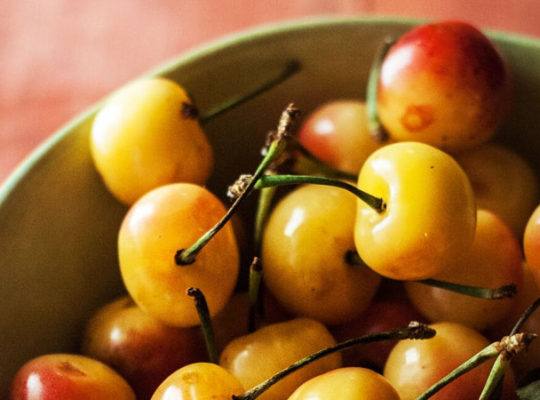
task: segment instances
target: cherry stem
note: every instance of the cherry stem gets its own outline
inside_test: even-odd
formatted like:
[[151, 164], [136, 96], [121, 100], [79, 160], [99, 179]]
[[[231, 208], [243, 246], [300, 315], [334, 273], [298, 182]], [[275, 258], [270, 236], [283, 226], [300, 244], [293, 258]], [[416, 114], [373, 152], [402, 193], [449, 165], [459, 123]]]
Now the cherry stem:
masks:
[[[175, 261], [177, 265], [184, 266], [192, 264], [195, 260], [196, 256], [204, 247], [223, 227], [232, 217], [240, 205], [253, 190], [258, 181], [272, 164], [276, 160], [282, 155], [286, 148], [287, 144], [286, 137], [288, 137], [289, 131], [292, 124], [298, 115], [298, 111], [291, 103], [282, 114], [278, 125], [278, 129], [274, 139], [271, 142], [261, 162], [252, 176], [245, 176], [247, 179], [245, 187], [239, 189], [240, 193], [226, 213], [213, 227], [204, 234], [192, 245], [189, 248], [178, 250], [175, 255]], [[242, 186], [237, 182], [235, 186]]]
[[491, 369], [488, 377], [481, 393], [479, 400], [487, 400], [499, 390], [503, 389], [500, 384], [504, 378], [505, 372], [509, 362], [508, 358], [502, 356], [502, 353], [497, 355], [497, 357]]
[[540, 305], [540, 298], [538, 298], [525, 310], [510, 332], [510, 336], [511, 335], [515, 334], [520, 331], [522, 327], [533, 313], [537, 310]]
[[257, 205], [255, 219], [254, 240], [255, 250], [256, 254], [260, 254], [263, 232], [266, 221], [269, 214], [273, 198], [277, 189], [276, 187], [268, 187], [260, 190]]
[[[502, 381], [508, 365], [508, 357], [502, 352], [497, 358], [491, 370], [481, 395], [480, 399], [485, 400], [489, 399], [496, 390], [501, 387]], [[513, 335], [517, 334], [528, 319], [536, 310], [540, 305], [540, 298], [539, 298], [531, 304], [523, 313], [513, 327], [509, 335]]]
[[[458, 293], [472, 297], [493, 300], [502, 299], [514, 296], [517, 292], [517, 288], [515, 284], [505, 285], [495, 289], [485, 288], [454, 283], [432, 279], [418, 280], [415, 282], [431, 286]], [[345, 260], [349, 265], [360, 266], [366, 266], [366, 264], [355, 250], [348, 250], [345, 254]]]
[[252, 99], [282, 83], [297, 73], [301, 70], [301, 63], [297, 60], [290, 60], [285, 66], [285, 68], [281, 71], [279, 75], [269, 80], [250, 92], [236, 96], [217, 106], [216, 108], [212, 109], [200, 117], [200, 122], [203, 124], [232, 109]]
[[318, 158], [294, 137], [292, 137], [291, 142], [293, 149], [298, 151], [303, 158], [304, 162], [308, 164], [308, 166], [313, 167], [316, 171], [322, 175], [335, 178], [356, 181], [358, 176], [340, 170], [332, 167], [322, 161]]
[[459, 366], [419, 396], [416, 400], [424, 400], [428, 399], [457, 378], [493, 357], [501, 355], [506, 358], [512, 357], [526, 348], [536, 336], [535, 334], [519, 333], [510, 336], [506, 336], [499, 341], [489, 345]]
[[254, 257], [249, 269], [249, 282], [248, 295], [249, 301], [248, 324], [248, 332], [254, 332], [256, 328], [256, 322], [257, 312], [259, 308], [261, 298], [260, 293], [262, 278], [262, 269], [259, 257]]
[[390, 48], [395, 43], [395, 39], [391, 37], [386, 37], [377, 52], [369, 73], [366, 94], [366, 103], [368, 118], [368, 128], [373, 138], [378, 142], [384, 142], [388, 140], [388, 133], [382, 125], [378, 115], [378, 87], [381, 69], [384, 59]]
[[386, 205], [383, 199], [374, 196], [357, 188], [356, 186], [346, 182], [330, 178], [320, 176], [298, 175], [272, 175], [261, 177], [254, 187], [257, 189], [261, 189], [267, 187], [271, 187], [287, 185], [306, 184], [315, 184], [328, 186], [332, 186], [344, 189], [350, 192], [366, 203], [369, 206], [379, 213], [386, 211]]
[[207, 351], [210, 363], [218, 363], [219, 359], [217, 348], [216, 346], [214, 332], [206, 299], [204, 295], [200, 289], [191, 287], [187, 291], [187, 295], [194, 298], [196, 307], [201, 323], [201, 328], [205, 341]]
[[446, 290], [451, 291], [472, 297], [493, 300], [503, 299], [513, 297], [517, 292], [517, 288], [515, 284], [509, 284], [494, 289], [460, 284], [432, 279], [418, 280], [417, 282], [426, 285], [439, 288]]
[[473, 369], [479, 365], [496, 356], [499, 352], [497, 346], [497, 342], [491, 344], [469, 359], [451, 372], [429, 388], [415, 400], [425, 400], [430, 398], [443, 388], [456, 379], [467, 372]]
[[316, 352], [302, 359], [297, 361], [265, 381], [249, 390], [241, 396], [233, 396], [233, 400], [253, 400], [267, 390], [274, 384], [302, 367], [330, 354], [361, 344], [365, 344], [387, 340], [416, 339], [426, 339], [435, 336], [435, 330], [422, 323], [412, 321], [408, 327], [395, 330], [371, 334], [347, 340], [336, 345]]

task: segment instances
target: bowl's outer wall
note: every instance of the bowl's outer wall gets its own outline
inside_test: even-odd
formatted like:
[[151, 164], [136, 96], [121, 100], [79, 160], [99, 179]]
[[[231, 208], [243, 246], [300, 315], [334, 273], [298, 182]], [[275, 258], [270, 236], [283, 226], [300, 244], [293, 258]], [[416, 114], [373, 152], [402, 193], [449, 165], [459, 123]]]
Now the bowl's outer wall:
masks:
[[[60, 132], [33, 155], [14, 175], [0, 191], [0, 266], [2, 299], [0, 303], [0, 398], [7, 397], [9, 381], [22, 363], [43, 353], [76, 351], [85, 321], [94, 310], [123, 291], [117, 265], [116, 246], [117, 231], [125, 210], [106, 191], [93, 167], [89, 154], [88, 135], [93, 115], [91, 111]], [[208, 124], [206, 130], [217, 154], [216, 170], [209, 185], [220, 195], [239, 174], [251, 171], [259, 159], [259, 149], [268, 130], [274, 127], [281, 110], [289, 101], [295, 101], [301, 109], [308, 111], [323, 101], [340, 97], [363, 97], [369, 66], [376, 49], [387, 34], [396, 35], [406, 30], [413, 22], [384, 19], [328, 19], [283, 25], [241, 35], [189, 54], [155, 72], [176, 79], [192, 93], [201, 109], [205, 110], [230, 96], [254, 86], [279, 70], [289, 58], [299, 59], [303, 65], [302, 72], [277, 88]], [[495, 35], [512, 68], [516, 81], [516, 107], [504, 131], [513, 133], [504, 137], [538, 165], [540, 145], [536, 123], [540, 114], [540, 62], [540, 42], [500, 35]]]

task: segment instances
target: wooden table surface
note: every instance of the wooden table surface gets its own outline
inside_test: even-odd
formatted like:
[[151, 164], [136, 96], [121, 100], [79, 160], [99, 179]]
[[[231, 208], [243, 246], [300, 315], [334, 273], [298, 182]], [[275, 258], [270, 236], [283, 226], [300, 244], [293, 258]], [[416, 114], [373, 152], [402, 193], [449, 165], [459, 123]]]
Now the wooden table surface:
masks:
[[316, 15], [394, 15], [443, 19], [464, 19], [486, 29], [496, 29], [521, 33], [540, 38], [540, 0], [400, 0], [275, 0], [271, 1], [247, 0], [3, 0], [0, 9], [0, 182], [4, 180], [19, 162], [35, 147], [76, 114], [115, 88], [154, 66], [200, 44], [227, 34], [265, 23]]

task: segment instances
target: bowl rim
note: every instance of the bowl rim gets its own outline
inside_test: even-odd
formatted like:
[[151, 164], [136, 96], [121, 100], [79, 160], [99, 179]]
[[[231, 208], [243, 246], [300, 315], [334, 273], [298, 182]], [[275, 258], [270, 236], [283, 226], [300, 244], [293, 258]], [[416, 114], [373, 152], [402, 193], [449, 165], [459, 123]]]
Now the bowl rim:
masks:
[[[269, 36], [301, 30], [314, 29], [334, 25], [366, 25], [391, 24], [407, 26], [412, 26], [430, 21], [435, 21], [441, 19], [433, 19], [393, 16], [313, 16], [263, 24], [226, 35], [216, 39], [205, 42], [189, 49], [123, 84], [119, 88], [135, 80], [147, 77], [165, 75], [181, 65], [189, 63], [196, 59], [204, 57], [233, 45], [244, 44]], [[0, 185], [0, 209], [17, 186], [39, 161], [43, 159], [52, 148], [60, 142], [79, 125], [97, 111], [101, 105], [117, 88], [75, 116], [45, 139], [20, 162]], [[540, 48], [540, 39], [527, 35], [497, 30], [479, 28], [493, 39], [526, 47]]]

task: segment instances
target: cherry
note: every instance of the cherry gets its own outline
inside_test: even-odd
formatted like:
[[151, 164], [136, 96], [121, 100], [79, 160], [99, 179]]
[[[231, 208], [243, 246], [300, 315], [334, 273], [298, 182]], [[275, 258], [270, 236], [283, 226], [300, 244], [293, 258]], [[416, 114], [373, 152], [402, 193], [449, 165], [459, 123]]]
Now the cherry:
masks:
[[392, 138], [399, 141], [413, 140], [423, 142], [452, 151], [462, 150], [474, 147], [486, 141], [492, 136], [508, 109], [510, 88], [510, 77], [504, 61], [489, 39], [472, 25], [458, 21], [444, 21], [419, 26], [404, 34], [390, 49], [382, 65], [378, 90], [378, 109], [380, 120]]
[[287, 310], [297, 315], [316, 319], [328, 324], [339, 324], [353, 319], [361, 314], [368, 306], [378, 287], [380, 277], [364, 265], [353, 265], [348, 260], [348, 252], [355, 251], [354, 238], [354, 223], [356, 211], [356, 201], [354, 196], [341, 189], [327, 186], [305, 185], [294, 190], [281, 200], [270, 215], [263, 237], [263, 269], [265, 282], [270, 291]]
[[[220, 357], [220, 365], [237, 377], [247, 390], [261, 383], [294, 362], [314, 352], [336, 344], [335, 340], [326, 328], [320, 323], [314, 320], [302, 318], [266, 326], [250, 334], [237, 338], [227, 345]], [[341, 358], [339, 354], [333, 354], [298, 370], [277, 383], [258, 398], [262, 400], [287, 398], [301, 383], [315, 376], [341, 366]]]
[[[519, 242], [509, 227], [497, 216], [491, 212], [484, 210], [479, 210], [477, 214], [477, 225], [475, 237], [472, 247], [467, 251], [460, 254], [455, 254], [451, 264], [434, 278], [441, 280], [474, 286], [483, 286], [494, 288], [513, 283], [520, 286], [522, 279], [522, 256]], [[408, 281], [405, 285], [410, 298], [417, 309], [431, 321], [454, 321], [479, 330], [492, 326], [506, 317], [511, 311], [514, 299], [503, 299], [495, 300], [481, 299], [463, 295], [446, 290]]]
[[476, 209], [474, 196], [469, 180], [457, 162], [447, 154], [431, 146], [415, 142], [402, 142], [385, 146], [373, 153], [366, 161], [359, 174], [358, 187], [375, 196], [383, 199], [387, 207], [380, 213], [359, 201], [355, 230], [355, 244], [361, 259], [371, 268], [381, 275], [397, 280], [415, 280], [433, 277], [449, 266], [455, 256], [464, 252], [473, 244], [476, 220]]
[[82, 346], [82, 353], [99, 360], [114, 368], [128, 381], [135, 391], [138, 398], [148, 399], [163, 380], [180, 367], [207, 358], [203, 339], [198, 328], [179, 328], [168, 326], [144, 313], [129, 297], [124, 296], [100, 308], [87, 323]]
[[155, 392], [150, 400], [228, 400], [232, 399], [233, 395], [239, 395], [243, 393], [244, 389], [239, 381], [222, 367], [212, 363], [203, 363], [201, 362], [187, 365], [174, 372], [166, 379], [162, 383]]
[[349, 367], [334, 370], [318, 376], [304, 383], [290, 396], [288, 400], [318, 400], [335, 399], [358, 400], [400, 400], [399, 395], [386, 378], [368, 369]]
[[239, 268], [239, 256], [235, 237], [230, 223], [226, 224], [223, 228], [201, 252], [196, 260], [188, 265], [178, 265], [176, 258], [178, 250], [189, 246], [203, 233], [225, 214], [225, 209], [221, 202], [210, 192], [202, 187], [187, 183], [177, 183], [163, 186], [153, 190], [145, 195], [134, 204], [127, 214], [120, 229], [118, 241], [120, 268], [125, 285], [133, 300], [146, 312], [167, 324], [186, 327], [200, 324], [198, 313], [191, 298], [186, 295], [186, 291], [192, 287], [199, 288], [205, 293], [212, 316], [218, 313], [228, 301], [236, 284]]
[[133, 391], [124, 379], [109, 367], [102, 363], [87, 357], [71, 354], [48, 354], [36, 358], [29, 361], [21, 367], [13, 379], [11, 387], [11, 400], [109, 400], [113, 399], [120, 400], [135, 400], [135, 395]]
[[353, 100], [337, 100], [323, 104], [311, 113], [303, 124], [298, 134], [298, 139], [301, 144], [316, 157], [333, 168], [356, 175], [364, 162], [370, 154], [382, 145], [373, 139], [368, 129], [366, 106], [364, 102]]

